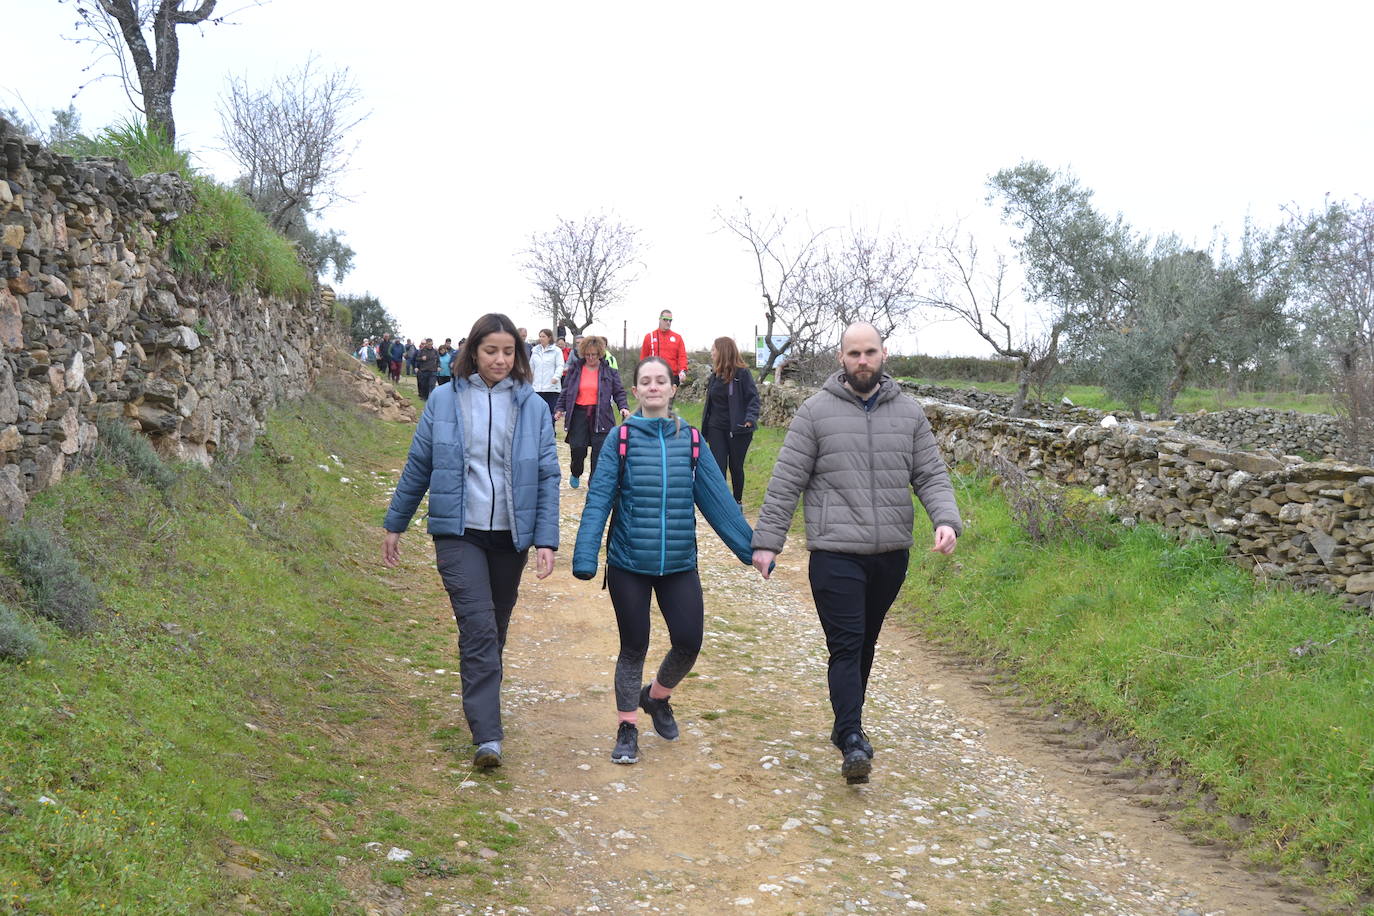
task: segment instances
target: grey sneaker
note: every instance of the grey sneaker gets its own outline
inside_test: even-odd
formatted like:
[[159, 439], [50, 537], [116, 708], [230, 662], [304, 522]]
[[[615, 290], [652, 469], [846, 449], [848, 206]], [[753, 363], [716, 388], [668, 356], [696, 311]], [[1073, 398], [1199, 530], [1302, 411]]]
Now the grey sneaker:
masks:
[[640, 708], [650, 715], [656, 732], [661, 737], [666, 740], [676, 740], [679, 736], [679, 730], [668, 698], [660, 700], [651, 698], [650, 693], [650, 685], [645, 684], [640, 695]]
[[618, 729], [616, 744], [611, 754], [611, 759], [613, 763], [630, 765], [638, 761], [638, 728], [631, 722], [621, 722]]
[[495, 768], [502, 766], [502, 756], [500, 742], [486, 742], [478, 746], [473, 762], [474, 766], [478, 768]]

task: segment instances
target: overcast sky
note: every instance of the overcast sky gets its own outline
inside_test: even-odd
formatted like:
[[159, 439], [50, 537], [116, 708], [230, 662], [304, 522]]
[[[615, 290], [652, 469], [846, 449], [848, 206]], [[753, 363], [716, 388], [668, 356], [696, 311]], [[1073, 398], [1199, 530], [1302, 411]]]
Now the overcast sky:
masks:
[[[483, 311], [504, 311], [533, 330], [541, 325], [516, 253], [556, 219], [609, 210], [640, 230], [647, 247], [640, 279], [593, 330], [619, 341], [624, 320], [632, 342], [652, 327], [659, 309], [671, 308], [690, 347], [704, 347], [722, 333], [747, 343], [763, 316], [750, 258], [713, 215], [743, 197], [755, 211], [796, 211], [816, 227], [854, 225], [919, 236], [957, 217], [986, 226], [985, 181], [991, 173], [1030, 158], [1073, 171], [1104, 208], [1149, 233], [1174, 232], [1205, 245], [1218, 227], [1234, 233], [1247, 214], [1263, 225], [1276, 222], [1282, 205], [1369, 193], [1374, 133], [1368, 62], [1374, 3], [978, 3], [621, 2], [379, 3], [374, 0], [273, 0], [260, 6], [221, 0], [217, 12], [233, 12], [231, 25], [181, 29], [181, 67], [174, 101], [180, 144], [196, 153], [199, 165], [228, 181], [235, 173], [218, 147], [217, 103], [230, 73], [260, 86], [316, 54], [324, 67], [349, 66], [370, 109], [345, 187], [354, 200], [326, 211], [325, 226], [341, 229], [357, 252], [356, 266], [337, 291], [376, 293], [410, 336], [460, 337]], [[23, 12], [0, 61], [0, 108], [25, 105], [45, 124], [87, 77], [92, 51], [66, 40], [77, 13], [57, 0], [3, 0]], [[986, 353], [986, 346], [944, 324], [914, 329], [892, 343], [902, 352]], [[83, 89], [75, 101], [89, 132], [130, 111], [116, 80]]]

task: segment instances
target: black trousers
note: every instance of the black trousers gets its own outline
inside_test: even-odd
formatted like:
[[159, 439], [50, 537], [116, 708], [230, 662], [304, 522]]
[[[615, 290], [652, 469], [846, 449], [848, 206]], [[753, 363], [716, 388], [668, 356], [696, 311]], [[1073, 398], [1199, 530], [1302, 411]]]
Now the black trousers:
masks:
[[849, 734], [862, 731], [862, 710], [878, 637], [889, 609], [904, 582], [908, 566], [909, 550], [901, 550], [869, 555], [851, 554], [817, 550], [811, 552], [808, 573], [812, 592], [829, 651], [828, 684], [834, 719], [831, 740], [838, 748]]
[[417, 382], [417, 389], [421, 399], [426, 399], [433, 390], [436, 384], [434, 384], [437, 373], [432, 370], [419, 370], [416, 372]]
[[515, 551], [509, 532], [470, 531], [461, 536], [434, 536], [437, 567], [451, 603], [458, 627], [462, 704], [474, 744], [503, 738], [499, 691], [503, 676], [502, 658], [511, 615], [517, 600], [519, 584], [530, 551]]
[[747, 452], [752, 441], [753, 430], [743, 432], [736, 430], [732, 435], [729, 429], [715, 427], [705, 430], [707, 443], [724, 477], [728, 473], [735, 501], [742, 502], [744, 486], [744, 465]]
[[670, 649], [659, 668], [656, 677], [661, 686], [670, 690], [676, 687], [691, 670], [701, 649], [704, 632], [704, 598], [697, 570], [692, 569], [663, 576], [645, 575], [608, 565], [607, 584], [619, 629], [620, 647], [614, 683], [618, 711], [629, 712], [638, 708], [644, 665], [650, 641], [650, 596], [654, 593], [669, 633]]
[[538, 392], [541, 398], [547, 403], [551, 418], [554, 416], [557, 401], [560, 395], [559, 392]]

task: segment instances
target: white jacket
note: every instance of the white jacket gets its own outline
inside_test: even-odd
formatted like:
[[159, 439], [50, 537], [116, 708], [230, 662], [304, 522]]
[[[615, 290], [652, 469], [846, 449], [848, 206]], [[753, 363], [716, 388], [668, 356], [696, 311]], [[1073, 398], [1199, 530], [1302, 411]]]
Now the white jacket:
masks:
[[533, 379], [532, 386], [536, 392], [546, 392], [559, 393], [562, 389], [561, 381], [565, 367], [565, 363], [562, 352], [555, 344], [546, 346], [536, 344], [529, 355]]

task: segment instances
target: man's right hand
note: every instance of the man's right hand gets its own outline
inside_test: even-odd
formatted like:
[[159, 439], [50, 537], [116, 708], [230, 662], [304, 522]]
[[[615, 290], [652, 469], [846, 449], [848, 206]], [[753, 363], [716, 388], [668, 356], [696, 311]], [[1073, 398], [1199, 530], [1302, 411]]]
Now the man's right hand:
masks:
[[766, 550], [754, 550], [752, 557], [752, 564], [760, 573], [765, 580], [769, 579], [774, 566], [777, 554], [775, 552]]

